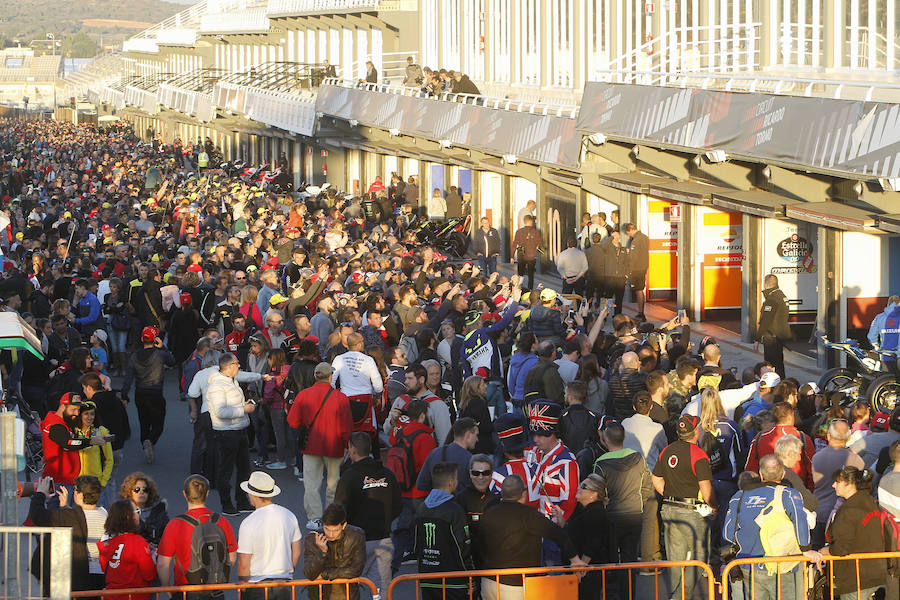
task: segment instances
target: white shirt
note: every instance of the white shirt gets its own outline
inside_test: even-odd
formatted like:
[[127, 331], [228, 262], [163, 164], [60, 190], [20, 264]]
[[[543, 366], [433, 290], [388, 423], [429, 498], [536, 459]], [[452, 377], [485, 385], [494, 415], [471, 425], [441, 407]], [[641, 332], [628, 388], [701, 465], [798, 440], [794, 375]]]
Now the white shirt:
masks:
[[559, 253], [556, 260], [556, 264], [561, 277], [565, 278], [578, 276], [584, 273], [588, 270], [588, 264], [584, 251], [576, 247], [577, 248], [568, 248]]
[[[720, 390], [719, 395], [726, 415], [728, 419], [733, 420], [735, 411], [740, 404], [749, 399], [758, 391], [758, 382], [753, 382], [740, 388], [732, 389]], [[700, 394], [698, 393], [692, 397], [683, 410], [681, 415], [687, 415], [700, 416]]]
[[[207, 400], [208, 381], [211, 374], [218, 371], [218, 366], [213, 366], [199, 370], [194, 377], [187, 391], [187, 395], [192, 398], [202, 397], [202, 401], [200, 411], [201, 413], [209, 411]], [[240, 383], [256, 382], [262, 380], [262, 375], [258, 373], [239, 371], [235, 379]]]
[[249, 582], [257, 582], [267, 579], [293, 579], [293, 568], [291, 544], [302, 540], [297, 517], [285, 507], [275, 504], [270, 504], [256, 509], [241, 524], [239, 530], [238, 553], [251, 555]]
[[340, 381], [340, 391], [349, 397], [357, 395], [376, 394], [383, 391], [383, 383], [381, 375], [373, 358], [358, 351], [350, 351], [336, 357], [332, 364], [334, 371], [331, 381], [333, 387], [337, 387], [338, 378]]

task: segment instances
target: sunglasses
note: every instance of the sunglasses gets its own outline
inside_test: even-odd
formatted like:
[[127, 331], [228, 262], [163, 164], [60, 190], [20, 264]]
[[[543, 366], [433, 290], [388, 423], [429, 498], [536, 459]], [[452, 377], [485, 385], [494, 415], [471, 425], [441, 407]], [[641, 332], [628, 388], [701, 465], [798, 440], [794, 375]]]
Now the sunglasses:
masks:
[[471, 476], [476, 477], [488, 477], [492, 476], [493, 471], [491, 470], [482, 470], [484, 471], [476, 470], [471, 470], [470, 472]]
[[136, 487], [131, 490], [135, 493], [142, 493], [149, 492], [149, 488], [147, 487]]
[[353, 327], [353, 323], [349, 321], [345, 321], [340, 324], [341, 327]]
[[236, 279], [234, 280], [244, 280], [247, 278], [244, 276], [239, 276], [234, 278]]
[[591, 491], [596, 491], [591, 488], [585, 483], [581, 483], [579, 486], [580, 489]]

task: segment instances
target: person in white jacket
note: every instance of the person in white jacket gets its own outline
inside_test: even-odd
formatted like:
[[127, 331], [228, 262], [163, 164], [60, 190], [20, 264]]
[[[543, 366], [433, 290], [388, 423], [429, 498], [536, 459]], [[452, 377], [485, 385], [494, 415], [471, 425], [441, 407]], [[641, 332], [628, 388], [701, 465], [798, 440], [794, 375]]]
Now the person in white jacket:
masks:
[[364, 431], [373, 435], [376, 430], [374, 408], [374, 400], [383, 393], [384, 383], [382, 376], [373, 358], [364, 353], [364, 337], [358, 333], [351, 333], [347, 339], [348, 352], [337, 356], [332, 363], [333, 373], [331, 381], [333, 386], [348, 397], [354, 424], [353, 431]]
[[[210, 481], [216, 481], [215, 458], [215, 453], [211, 450], [213, 442], [212, 436], [213, 432], [207, 399], [210, 375], [219, 371], [218, 362], [222, 355], [220, 351], [210, 349], [203, 356], [200, 366], [200, 370], [195, 374], [187, 391], [187, 395], [190, 400], [190, 420], [194, 427], [194, 438], [191, 451], [191, 473], [204, 475]], [[240, 383], [247, 383], [260, 381], [263, 376], [259, 373], [239, 371], [235, 379]], [[194, 400], [198, 398], [202, 399], [199, 403]]]
[[446, 201], [440, 189], [438, 188], [434, 188], [432, 196], [428, 199], [427, 206], [428, 217], [430, 221], [441, 222], [445, 219], [447, 209]]
[[218, 463], [217, 472], [217, 486], [222, 506], [222, 513], [227, 516], [234, 516], [241, 512], [252, 512], [253, 508], [244, 492], [236, 485], [234, 502], [231, 496], [231, 479], [233, 472], [237, 472], [237, 483], [249, 479], [250, 472], [248, 436], [246, 430], [250, 424], [248, 415], [255, 410], [257, 404], [245, 401], [244, 394], [236, 378], [240, 369], [239, 361], [233, 354], [227, 353], [219, 357], [219, 370], [209, 375], [207, 394], [207, 401], [216, 447]]

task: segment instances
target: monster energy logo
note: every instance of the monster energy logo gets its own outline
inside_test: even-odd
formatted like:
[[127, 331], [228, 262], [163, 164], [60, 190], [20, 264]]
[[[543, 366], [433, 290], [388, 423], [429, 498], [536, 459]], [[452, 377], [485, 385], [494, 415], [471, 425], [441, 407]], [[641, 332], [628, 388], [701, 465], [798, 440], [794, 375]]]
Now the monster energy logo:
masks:
[[424, 524], [425, 532], [425, 544], [427, 547], [431, 547], [435, 546], [436, 542], [436, 523], [429, 522]]

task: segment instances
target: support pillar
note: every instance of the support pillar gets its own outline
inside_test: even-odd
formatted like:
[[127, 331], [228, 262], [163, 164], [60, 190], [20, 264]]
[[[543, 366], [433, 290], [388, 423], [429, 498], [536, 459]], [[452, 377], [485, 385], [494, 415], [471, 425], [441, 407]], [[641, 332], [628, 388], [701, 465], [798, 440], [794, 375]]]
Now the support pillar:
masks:
[[700, 314], [700, 300], [697, 295], [698, 287], [698, 259], [696, 253], [696, 227], [698, 207], [692, 204], [681, 203], [682, 219], [678, 226], [676, 265], [676, 307], [685, 309], [686, 313], [693, 322], [699, 320]]
[[[824, 227], [818, 227], [817, 235], [818, 289], [818, 307], [816, 319], [816, 329], [828, 335], [832, 341], [842, 340], [846, 333], [846, 328], [842, 321], [842, 303], [843, 275], [842, 271], [843, 237], [840, 231]], [[839, 358], [837, 351], [827, 351], [819, 344], [817, 350], [817, 366], [822, 369], [838, 366]]]
[[762, 218], [747, 214], [742, 216], [742, 244], [743, 252], [742, 275], [741, 335], [742, 342], [749, 343], [755, 341], [759, 312], [761, 303], [762, 273], [761, 253], [757, 251], [749, 252], [750, 249], [758, 249], [763, 247]]

